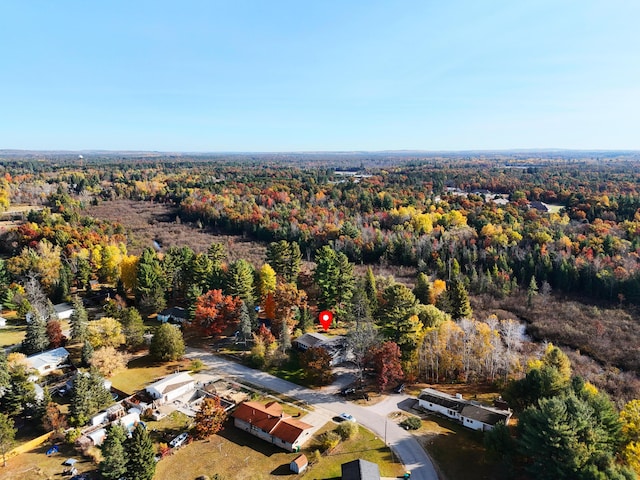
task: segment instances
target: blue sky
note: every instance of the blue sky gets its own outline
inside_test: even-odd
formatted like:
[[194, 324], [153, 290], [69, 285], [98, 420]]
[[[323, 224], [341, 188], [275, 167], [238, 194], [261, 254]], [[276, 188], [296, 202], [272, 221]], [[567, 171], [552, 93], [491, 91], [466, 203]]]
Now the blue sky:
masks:
[[264, 151], [379, 150], [407, 149], [449, 150], [531, 148], [640, 149], [640, 2], [633, 0], [537, 0], [365, 1], [333, 0], [125, 1], [7, 0], [0, 3], [0, 149], [92, 149], [180, 151]]

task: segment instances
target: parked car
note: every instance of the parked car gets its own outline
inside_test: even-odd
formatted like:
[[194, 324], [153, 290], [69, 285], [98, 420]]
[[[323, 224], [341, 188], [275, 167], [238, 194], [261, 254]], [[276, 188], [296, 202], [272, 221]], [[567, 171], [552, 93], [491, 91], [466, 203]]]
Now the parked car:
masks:
[[339, 419], [346, 421], [356, 422], [356, 419], [350, 414], [346, 413], [342, 413], [339, 415]]
[[174, 438], [168, 445], [172, 448], [176, 448], [181, 446], [184, 444], [188, 437], [188, 432], [184, 432]]
[[347, 387], [347, 388], [342, 389], [340, 393], [343, 396], [347, 396], [356, 392], [356, 389], [351, 387]]
[[399, 394], [404, 392], [406, 386], [405, 383], [400, 383], [394, 388], [393, 392]]

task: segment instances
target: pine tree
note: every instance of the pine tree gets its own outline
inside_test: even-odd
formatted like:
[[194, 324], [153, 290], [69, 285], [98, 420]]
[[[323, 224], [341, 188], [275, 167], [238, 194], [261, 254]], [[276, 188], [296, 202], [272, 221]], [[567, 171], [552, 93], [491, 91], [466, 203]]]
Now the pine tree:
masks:
[[0, 391], [3, 391], [4, 387], [8, 386], [10, 382], [10, 375], [8, 370], [7, 357], [6, 353], [5, 353], [4, 349], [0, 349]]
[[212, 274], [214, 267], [214, 262], [210, 257], [202, 253], [200, 253], [193, 258], [191, 264], [190, 269], [191, 287], [197, 286], [202, 291], [207, 291], [210, 287]]
[[127, 452], [125, 449], [125, 443], [127, 438], [127, 434], [123, 425], [119, 422], [113, 422], [107, 429], [107, 435], [101, 447], [100, 446], [104, 460], [100, 463], [99, 468], [102, 478], [109, 480], [117, 480], [124, 477], [127, 472]]
[[3, 458], [3, 466], [7, 466], [6, 459], [6, 455], [12, 448], [15, 442], [15, 437], [17, 430], [14, 426], [13, 420], [7, 415], [3, 413], [0, 413], [0, 452]]
[[82, 365], [86, 367], [88, 367], [93, 356], [94, 351], [93, 347], [89, 341], [85, 341], [82, 348], [81, 355]]
[[450, 288], [451, 314], [454, 320], [458, 320], [462, 318], [470, 318], [472, 315], [472, 311], [469, 300], [467, 291], [463, 283], [458, 280], [453, 280]]
[[420, 303], [424, 305], [428, 305], [432, 303], [431, 286], [427, 275], [421, 272], [417, 275], [416, 285], [413, 291], [414, 294]]
[[240, 334], [246, 346], [246, 340], [251, 337], [252, 327], [251, 320], [246, 303], [242, 302], [240, 306], [240, 312], [239, 317], [240, 321], [239, 324], [239, 328]]
[[203, 295], [204, 292], [200, 286], [195, 284], [189, 285], [186, 295], [186, 299], [188, 307], [187, 309], [189, 314], [189, 319], [192, 320], [195, 318], [195, 313], [197, 305], [197, 301], [199, 297]]
[[300, 250], [299, 244], [295, 242], [290, 243], [284, 239], [280, 241], [270, 243], [267, 249], [266, 257], [269, 264], [278, 276], [282, 277], [286, 283], [296, 283], [300, 269], [302, 257]]
[[313, 327], [313, 319], [309, 310], [307, 307], [301, 307], [298, 312], [299, 318], [297, 328], [304, 333], [310, 331]]
[[86, 424], [90, 417], [103, 408], [110, 404], [112, 400], [110, 392], [105, 388], [104, 379], [98, 374], [91, 372], [87, 373], [83, 372], [78, 372], [74, 378], [69, 410], [71, 424], [81, 426]]
[[253, 268], [250, 263], [243, 259], [240, 259], [233, 263], [230, 267], [228, 272], [226, 285], [227, 285], [226, 293], [229, 295], [240, 298], [247, 303], [253, 304], [255, 300], [254, 291], [254, 273]]
[[535, 276], [532, 276], [529, 285], [527, 292], [527, 306], [530, 307], [533, 305], [534, 298], [538, 295], [538, 288]]
[[71, 336], [74, 341], [83, 342], [86, 340], [88, 332], [88, 317], [87, 312], [82, 303], [81, 299], [77, 295], [72, 298], [73, 312], [70, 318]]
[[6, 413], [12, 416], [17, 416], [24, 412], [27, 406], [35, 404], [36, 398], [34, 384], [29, 379], [30, 375], [25, 365], [19, 364], [10, 370], [10, 382], [0, 399], [1, 410]]
[[129, 350], [137, 350], [143, 346], [145, 342], [144, 336], [146, 329], [141, 316], [137, 309], [132, 307], [123, 310], [120, 316], [120, 320], [122, 324], [122, 330], [126, 340], [126, 345]]
[[376, 313], [378, 306], [378, 293], [376, 280], [371, 267], [369, 266], [366, 273], [365, 280], [365, 284], [364, 289], [369, 302], [370, 309], [372, 313]]
[[316, 251], [316, 268], [314, 272], [314, 280], [320, 289], [319, 300], [318, 304], [320, 309], [336, 309], [336, 316], [343, 315], [352, 297], [355, 282], [353, 274], [353, 266], [342, 252], [337, 252], [327, 245]]
[[137, 266], [135, 292], [136, 299], [137, 303], [141, 310], [151, 313], [162, 309], [166, 305], [166, 301], [164, 297], [164, 286], [165, 288], [164, 275], [159, 260], [154, 250], [150, 248], [146, 248], [141, 255]]
[[126, 478], [129, 480], [152, 480], [154, 476], [156, 467], [154, 447], [152, 442], [145, 427], [138, 423], [135, 428], [130, 439], [125, 444], [127, 452], [127, 471]]
[[33, 313], [31, 320], [27, 325], [25, 338], [22, 343], [22, 348], [25, 354], [29, 355], [45, 351], [49, 344], [49, 339], [46, 330], [46, 320], [39, 315]]

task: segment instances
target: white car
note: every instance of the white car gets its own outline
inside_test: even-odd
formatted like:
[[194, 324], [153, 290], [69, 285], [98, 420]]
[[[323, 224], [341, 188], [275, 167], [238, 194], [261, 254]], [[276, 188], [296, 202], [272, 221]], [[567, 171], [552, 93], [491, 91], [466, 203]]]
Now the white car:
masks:
[[339, 416], [340, 419], [346, 421], [356, 422], [356, 419], [351, 414], [345, 413], [341, 413]]
[[188, 437], [188, 433], [187, 432], [183, 432], [172, 440], [169, 444], [170, 448], [175, 448], [179, 447], [184, 444]]

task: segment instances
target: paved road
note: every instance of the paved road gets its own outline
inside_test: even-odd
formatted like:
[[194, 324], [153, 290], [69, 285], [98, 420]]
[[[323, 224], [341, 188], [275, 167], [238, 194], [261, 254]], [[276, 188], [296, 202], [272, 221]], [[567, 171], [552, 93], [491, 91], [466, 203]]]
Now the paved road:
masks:
[[372, 431], [387, 443], [398, 457], [407, 470], [411, 471], [413, 480], [438, 480], [437, 474], [429, 457], [412, 434], [407, 432], [392, 421], [387, 421], [388, 412], [399, 410], [398, 403], [408, 400], [409, 396], [401, 395], [390, 396], [379, 404], [369, 407], [364, 407], [345, 402], [335, 394], [335, 389], [313, 390], [302, 387], [264, 372], [252, 369], [224, 358], [216, 356], [205, 350], [188, 348], [187, 358], [200, 358], [208, 367], [230, 376], [236, 376], [239, 380], [272, 390], [303, 401], [313, 406], [316, 412], [330, 418], [344, 412], [348, 413], [354, 416], [360, 424]]

